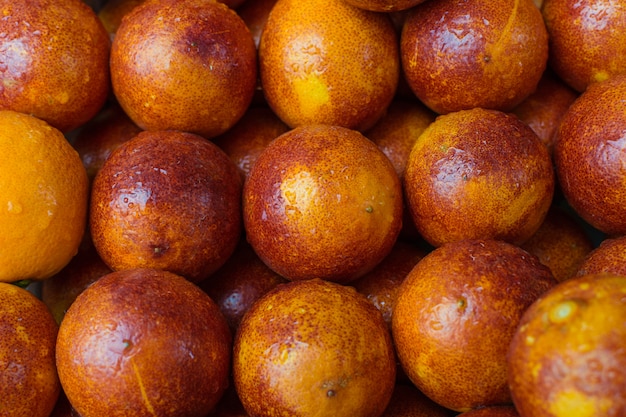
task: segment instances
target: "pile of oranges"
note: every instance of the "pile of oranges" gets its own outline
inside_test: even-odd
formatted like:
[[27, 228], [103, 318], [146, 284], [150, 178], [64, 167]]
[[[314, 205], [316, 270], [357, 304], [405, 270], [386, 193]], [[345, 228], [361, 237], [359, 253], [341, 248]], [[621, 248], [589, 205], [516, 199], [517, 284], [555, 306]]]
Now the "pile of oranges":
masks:
[[626, 412], [626, 6], [607, 0], [135, 0], [0, 0], [0, 412], [0, 416], [361, 417], [474, 416], [618, 417]]

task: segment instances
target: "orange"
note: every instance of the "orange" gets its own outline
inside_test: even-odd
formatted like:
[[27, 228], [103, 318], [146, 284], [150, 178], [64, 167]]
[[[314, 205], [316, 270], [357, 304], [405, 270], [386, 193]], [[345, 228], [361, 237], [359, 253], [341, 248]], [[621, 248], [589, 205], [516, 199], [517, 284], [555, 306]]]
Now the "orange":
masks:
[[[364, 132], [364, 135], [378, 146], [392, 163], [401, 181], [404, 179], [404, 173], [413, 146], [421, 134], [435, 119], [435, 114], [428, 108], [414, 97], [396, 97], [391, 103], [384, 114], [373, 127]], [[408, 240], [417, 242], [422, 240], [417, 231], [407, 207], [403, 210], [402, 229], [399, 237]]]
[[513, 115], [498, 111], [475, 108], [441, 115], [423, 131], [411, 151], [404, 177], [404, 187], [407, 204], [417, 229], [425, 240], [434, 246], [462, 239], [498, 239], [520, 245], [535, 233], [542, 223], [552, 202], [555, 185], [553, 165], [548, 150], [530, 127]]
[[414, 244], [399, 240], [395, 244], [390, 253], [372, 270], [360, 278], [350, 283], [359, 292], [365, 295], [372, 304], [379, 309], [390, 328], [393, 310], [399, 289], [402, 282], [417, 263], [420, 260], [425, 256], [427, 252]]
[[536, 90], [521, 103], [513, 109], [513, 113], [518, 116], [521, 120], [528, 124], [548, 148], [552, 155], [554, 144], [554, 135], [561, 119], [570, 106], [578, 96], [578, 93], [566, 84], [551, 71], [547, 70], [539, 82]]
[[370, 127], [381, 117], [393, 98], [397, 88], [400, 68], [397, 33], [388, 15], [356, 8], [341, 0], [278, 0], [272, 9], [265, 24], [259, 46], [259, 67], [263, 92], [268, 103], [279, 117], [291, 127], [313, 124], [336, 125], [361, 131]]
[[102, 6], [97, 13], [112, 41], [119, 27], [124, 16], [128, 13], [135, 7], [146, 1], [147, 0], [107, 0]]
[[241, 236], [241, 178], [236, 166], [224, 152], [209, 140], [192, 133], [169, 130], [165, 131], [144, 131], [119, 146], [104, 163], [92, 184], [89, 219], [89, 225], [93, 243], [104, 262], [113, 270], [140, 268], [163, 269], [181, 275], [194, 282], [202, 281], [223, 265], [233, 252]]
[[58, 329], [56, 322], [43, 302], [28, 291], [12, 284], [0, 283], [0, 362], [2, 370], [0, 374], [0, 414], [9, 417], [48, 417], [53, 410], [60, 392], [60, 385], [55, 364], [55, 345]]
[[81, 248], [77, 254], [61, 271], [45, 281], [41, 284], [41, 291], [40, 298], [49, 309], [58, 324], [60, 324], [67, 310], [79, 294], [101, 277], [113, 271], [102, 261], [92, 244]]
[[236, 390], [248, 414], [255, 416], [291, 416], [375, 417], [381, 415], [390, 399], [394, 388], [396, 365], [390, 334], [380, 312], [361, 294], [352, 288], [320, 279], [313, 279], [283, 284], [268, 292], [255, 303], [244, 317], [236, 335], [233, 351], [233, 373]]
[[244, 115], [233, 127], [223, 134], [211, 140], [222, 149], [228, 155], [238, 168], [244, 180], [248, 175], [252, 166], [265, 147], [274, 139], [289, 130], [288, 126], [281, 120], [266, 106], [252, 106]]
[[0, 109], [16, 111], [34, 115], [64, 132], [77, 128], [93, 117], [104, 104], [110, 91], [109, 64], [110, 41], [107, 33], [94, 11], [81, 0], [33, 0], [25, 1], [1, 0], [0, 5], [0, 34], [0, 67], [2, 74]]
[[532, 0], [439, 0], [423, 2], [412, 8], [405, 20], [401, 37], [401, 60], [407, 82], [418, 98], [437, 113], [445, 113], [478, 107], [509, 111], [531, 94], [535, 89], [547, 65], [548, 55], [548, 36], [541, 13]]
[[623, 208], [626, 204], [626, 172], [623, 168], [626, 119], [623, 103], [626, 98], [626, 74], [616, 75], [608, 80], [591, 84], [568, 109], [562, 118], [556, 133], [554, 152], [554, 163], [560, 188], [568, 203], [582, 219], [598, 230], [608, 235], [620, 235], [626, 233], [626, 213]]
[[549, 65], [566, 83], [579, 92], [583, 92], [591, 83], [605, 80], [614, 75], [626, 72], [626, 8], [623, 3], [607, 0], [544, 0], [541, 9], [549, 36], [549, 46], [550, 50]]
[[251, 35], [246, 25], [236, 12], [220, 2], [209, 0], [161, 0], [144, 2], [127, 13], [119, 26], [112, 43], [110, 62], [112, 84], [114, 95], [130, 118], [143, 130], [180, 130], [211, 138], [223, 133], [231, 127], [242, 117], [252, 100], [257, 80], [257, 52]]
[[620, 236], [616, 237], [603, 239], [598, 246], [588, 253], [586, 257], [581, 262], [577, 270], [574, 275], [579, 276], [593, 274], [609, 273], [621, 275], [626, 275], [626, 236]]
[[[393, 312], [400, 286], [406, 276], [412, 269], [425, 255], [426, 251], [416, 245], [402, 240], [398, 240], [388, 255], [372, 270], [360, 278], [349, 283], [359, 292], [365, 295], [368, 300], [382, 313], [384, 319], [390, 330]], [[407, 378], [398, 362], [397, 377], [399, 381], [407, 382]]]
[[244, 21], [249, 29], [253, 38], [255, 45], [258, 49], [260, 42], [261, 36], [269, 15], [277, 0], [257, 0], [253, 1], [246, 1], [242, 6], [237, 9], [237, 12]]
[[516, 408], [522, 417], [540, 416], [571, 417], [622, 416], [626, 411], [626, 350], [623, 345], [626, 338], [626, 276], [607, 274], [590, 274], [563, 281], [541, 296], [526, 310], [510, 345], [508, 356], [509, 385]]
[[272, 141], [258, 157], [244, 185], [243, 196], [243, 214], [246, 237], [260, 258], [272, 269], [290, 280], [321, 278], [344, 283], [360, 277], [371, 270], [389, 253], [399, 234], [402, 224], [402, 190], [399, 179], [390, 161], [376, 145], [357, 131], [338, 126], [318, 125], [307, 125], [290, 130]]
[[255, 303], [257, 299], [276, 286], [287, 281], [264, 264], [246, 241], [242, 239], [235, 251], [221, 268], [216, 271], [212, 276], [199, 283], [200, 288], [204, 291], [216, 302], [234, 334], [247, 310]]
[[399, 177], [403, 178], [411, 149], [421, 134], [435, 119], [435, 114], [416, 99], [395, 98], [390, 105], [385, 113], [373, 127], [364, 132], [365, 136], [374, 142], [391, 161]]
[[529, 239], [521, 245], [522, 248], [537, 256], [541, 262], [549, 267], [557, 281], [563, 281], [574, 276], [584, 260], [594, 248], [594, 244], [581, 223], [568, 211], [554, 204], [548, 212], [546, 217], [536, 233]]
[[247, 0], [217, 0], [220, 1], [222, 3], [226, 4], [229, 8], [236, 9], [240, 8], [242, 6], [247, 3]]
[[92, 180], [100, 169], [112, 151], [116, 149], [120, 144], [129, 140], [142, 131], [123, 111], [117, 104], [114, 103], [101, 111], [98, 115], [83, 125], [73, 138], [72, 143], [79, 154], [87, 171], [90, 180]]
[[137, 417], [161, 415], [173, 415], [183, 417], [206, 416], [222, 397], [228, 384], [232, 342], [227, 323], [216, 304], [195, 285], [182, 277], [165, 271], [146, 269], [136, 269], [115, 272], [105, 275], [78, 296], [67, 312], [59, 328], [56, 350], [56, 360], [60, 381], [70, 403], [80, 415], [92, 417]]
[[392, 317], [392, 333], [400, 363], [409, 378], [421, 391], [438, 404], [456, 411], [463, 412], [483, 406], [512, 403], [507, 380], [507, 351], [522, 314], [538, 297], [557, 283], [548, 268], [540, 263], [537, 257], [509, 243], [493, 240], [464, 240], [446, 244], [432, 251], [416, 264], [400, 286]]
[[[385, 113], [373, 127], [364, 132], [364, 135], [374, 142], [391, 161], [402, 182], [411, 150], [418, 137], [435, 119], [435, 114], [429, 109], [413, 97], [409, 98], [396, 97], [392, 102]], [[412, 241], [420, 241], [421, 239], [408, 209], [403, 209], [403, 226], [400, 237]]]
[[84, 233], [86, 223], [88, 192], [88, 182], [87, 175], [79, 156], [59, 130], [32, 116], [12, 111], [0, 111], [0, 155], [6, 155], [0, 169], [0, 248], [0, 282], [11, 282], [25, 279], [40, 280], [48, 278], [62, 269], [76, 254]]

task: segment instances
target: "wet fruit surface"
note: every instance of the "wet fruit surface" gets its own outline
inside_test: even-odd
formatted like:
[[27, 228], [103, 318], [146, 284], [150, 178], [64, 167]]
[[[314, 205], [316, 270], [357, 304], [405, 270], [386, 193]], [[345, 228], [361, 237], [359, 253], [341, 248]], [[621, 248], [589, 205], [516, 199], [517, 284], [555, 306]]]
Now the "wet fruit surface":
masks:
[[80, 126], [94, 116], [104, 104], [109, 92], [110, 82], [108, 65], [110, 45], [108, 34], [92, 9], [79, 0], [40, 0], [24, 1], [2, 0], [0, 4], [0, 12], [3, 17], [0, 21], [0, 108], [31, 114], [46, 121], [64, 133]]
[[424, 2], [411, 9], [404, 23], [401, 38], [401, 59], [407, 82], [417, 97], [425, 104], [437, 113], [444, 113], [477, 107], [509, 111], [534, 91], [547, 65], [548, 53], [548, 36], [541, 14], [531, 0], [502, 0], [486, 1], [439, 0]]
[[225, 132], [242, 117], [250, 103], [256, 86], [257, 72], [256, 49], [251, 34], [242, 19], [231, 9], [219, 2], [203, 0], [147, 2], [135, 7], [126, 15], [116, 33], [111, 50], [111, 81], [116, 98], [132, 120], [143, 129], [150, 130], [175, 129], [194, 133], [210, 138]]
[[246, 237], [261, 259], [278, 273], [291, 280], [321, 278], [339, 282], [348, 282], [368, 272], [389, 253], [400, 231], [402, 223], [402, 191], [399, 179], [389, 159], [370, 141], [357, 131], [337, 126], [310, 125], [294, 129], [275, 139], [259, 156], [244, 186], [243, 197], [244, 222]]
[[510, 342], [523, 312], [542, 294], [557, 283], [550, 272], [537, 258], [516, 246], [496, 240], [465, 240], [444, 245], [429, 253], [414, 267], [401, 284], [392, 317], [392, 333], [399, 359], [406, 374], [419, 389], [436, 402], [448, 408], [459, 411], [467, 411], [480, 406], [506, 404], [511, 402], [507, 379], [507, 364], [506, 357]]
[[8, 283], [0, 283], [0, 364], [2, 368], [0, 375], [0, 395], [2, 399], [0, 413], [7, 415], [39, 417], [49, 417], [61, 390], [56, 368], [54, 355], [58, 326], [46, 306], [32, 294], [24, 289]]
[[66, 314], [59, 330], [56, 352], [56, 361], [63, 389], [72, 405], [83, 416], [148, 416], [170, 414], [181, 416], [206, 415], [222, 396], [227, 386], [231, 351], [231, 335], [226, 322], [217, 305], [199, 288], [182, 277], [165, 271], [144, 269], [114, 272], [103, 277], [79, 295]]
[[529, 127], [514, 116], [498, 111], [475, 108], [440, 116], [428, 126], [416, 142], [410, 154], [404, 177], [404, 187], [408, 207], [419, 233], [433, 246], [462, 239], [497, 239], [519, 244], [531, 237], [540, 226], [552, 202], [555, 183], [552, 163], [546, 147]]
[[236, 337], [233, 354], [233, 367], [235, 386], [244, 406], [250, 415], [283, 416], [380, 416], [389, 401], [394, 387], [396, 366], [390, 335], [379, 311], [361, 294], [349, 287], [317, 279], [282, 284], [262, 297], [243, 318]]
[[554, 162], [560, 185], [564, 195], [569, 203], [582, 218], [597, 229], [609, 235], [617, 235], [626, 233], [626, 215], [623, 209], [626, 199], [626, 185], [623, 168], [626, 121], [626, 115], [623, 110], [623, 101], [626, 97], [626, 73], [600, 83], [594, 83], [571, 105], [562, 120], [556, 133], [554, 156]]
[[39, 280], [48, 278], [60, 271], [77, 252], [85, 230], [89, 189], [87, 174], [78, 154], [67, 141], [61, 132], [41, 119], [22, 113], [6, 110], [0, 112], [0, 154], [3, 158], [0, 167], [0, 240], [0, 282], [11, 282], [30, 279]]
[[382, 115], [394, 96], [398, 82], [400, 68], [397, 35], [388, 16], [354, 7], [341, 0], [279, 0], [274, 6], [266, 22], [259, 46], [260, 73], [264, 94], [270, 106], [285, 123], [292, 127], [310, 124], [324, 124], [337, 125], [362, 131], [372, 126]]
[[549, 415], [554, 416], [621, 416], [626, 410], [626, 402], [623, 395], [626, 389], [626, 376], [625, 372], [626, 352], [624, 348], [626, 309], [626, 278], [618, 275], [589, 274], [571, 279], [561, 283], [545, 294], [526, 311], [511, 344], [508, 360], [510, 386], [515, 404], [521, 416]]
[[108, 158], [94, 180], [91, 193], [90, 228], [94, 245], [105, 263], [115, 270], [148, 267], [163, 269], [179, 274], [195, 282], [203, 280], [223, 265], [234, 250], [241, 235], [241, 177], [235, 165], [226, 154], [213, 143], [195, 134], [175, 131], [145, 131], [120, 146]]
[[577, 91], [582, 92], [593, 82], [604, 81], [612, 76], [625, 72], [626, 56], [626, 10], [623, 4], [609, 0], [578, 1], [566, 0], [544, 0], [541, 9], [549, 36], [550, 57], [549, 64], [565, 82]]

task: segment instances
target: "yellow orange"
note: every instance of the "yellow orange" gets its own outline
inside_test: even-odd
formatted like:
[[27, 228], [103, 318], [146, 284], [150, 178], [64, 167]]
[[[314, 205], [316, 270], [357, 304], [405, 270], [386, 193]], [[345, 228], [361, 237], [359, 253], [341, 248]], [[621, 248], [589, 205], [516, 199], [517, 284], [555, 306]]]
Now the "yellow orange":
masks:
[[337, 125], [361, 131], [370, 127], [380, 118], [391, 101], [397, 88], [400, 68], [397, 35], [389, 16], [353, 7], [342, 0], [278, 0], [272, 9], [265, 24], [259, 46], [259, 65], [262, 88], [268, 103], [280, 118], [291, 127], [309, 124], [322, 124]]
[[48, 278], [62, 269], [77, 252], [85, 231], [88, 196], [88, 180], [86, 171], [78, 154], [59, 130], [32, 116], [12, 111], [0, 111], [0, 155], [6, 155], [0, 167], [0, 246], [0, 281], [8, 282], [26, 279], [39, 280]]

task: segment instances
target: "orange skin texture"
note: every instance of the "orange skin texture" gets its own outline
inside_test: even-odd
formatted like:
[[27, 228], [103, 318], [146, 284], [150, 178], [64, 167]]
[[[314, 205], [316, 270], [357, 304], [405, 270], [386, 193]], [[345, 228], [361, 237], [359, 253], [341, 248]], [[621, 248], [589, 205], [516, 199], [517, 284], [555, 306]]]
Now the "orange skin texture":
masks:
[[89, 223], [94, 245], [105, 263], [115, 270], [144, 267], [163, 269], [182, 275], [195, 283], [205, 279], [223, 265], [235, 249], [242, 233], [241, 212], [241, 179], [236, 167], [224, 152], [211, 142], [195, 134], [173, 131], [145, 131], [118, 147], [109, 157], [93, 181]]
[[558, 206], [553, 205], [548, 212], [541, 226], [533, 236], [521, 245], [522, 248], [537, 256], [543, 264], [549, 267], [557, 281], [563, 281], [574, 276], [584, 260], [594, 248], [593, 243], [581, 224], [568, 212]]
[[257, 80], [257, 52], [249, 30], [241, 18], [224, 4], [209, 0], [168, 0], [144, 2], [127, 13], [116, 33], [111, 50], [111, 79], [114, 93], [121, 106], [133, 121], [144, 130], [181, 130], [211, 138], [225, 132], [241, 118], [251, 103]]
[[400, 68], [398, 38], [392, 22], [387, 15], [359, 9], [347, 4], [342, 0], [278, 0], [268, 17], [259, 46], [259, 58], [261, 82], [265, 98], [276, 114], [291, 127], [313, 124], [336, 125], [362, 131], [370, 127], [381, 117], [393, 98], [398, 84]]
[[605, 80], [617, 74], [624, 73], [626, 66], [626, 7], [622, 3], [609, 0], [587, 0], [579, 1], [557, 0], [545, 0], [541, 10], [549, 36], [549, 46], [550, 50], [549, 65], [566, 83], [579, 92], [583, 92], [591, 83]]
[[509, 380], [514, 403], [521, 416], [548, 416], [552, 417], [579, 416], [599, 416], [616, 417], [626, 413], [626, 371], [626, 351], [623, 344], [626, 339], [626, 305], [623, 300], [626, 295], [626, 277], [612, 274], [589, 274], [562, 282], [537, 300], [525, 313], [511, 343], [508, 358]]
[[490, 406], [468, 411], [464, 413], [457, 415], [457, 417], [518, 417], [520, 416], [515, 407], [511, 405], [509, 406], [503, 405], [501, 406]]
[[513, 109], [513, 113], [532, 128], [537, 135], [548, 148], [552, 155], [554, 145], [554, 136], [561, 119], [571, 105], [579, 95], [576, 91], [572, 89], [550, 71], [547, 71], [539, 82], [536, 90], [520, 104]]
[[233, 374], [236, 389], [245, 408], [250, 415], [294, 417], [319, 416], [380, 417], [391, 397], [395, 381], [396, 364], [390, 335], [380, 313], [366, 298], [351, 287], [318, 279], [283, 283], [257, 301], [243, 318], [235, 339], [233, 353]]
[[59, 329], [56, 352], [56, 358], [59, 375], [65, 394], [78, 413], [87, 416], [99, 417], [173, 415], [184, 417], [206, 415], [217, 403], [227, 388], [232, 344], [231, 335], [225, 320], [216, 304], [194, 284], [180, 276], [161, 270], [138, 269], [113, 272], [103, 277], [79, 295], [68, 311]]
[[465, 240], [447, 244], [430, 252], [413, 268], [401, 285], [392, 316], [392, 332], [398, 356], [406, 374], [419, 389], [434, 401], [447, 408], [463, 412], [482, 406], [511, 403], [507, 380], [506, 354], [521, 315], [528, 306], [543, 293], [557, 283], [549, 270], [534, 256], [514, 245], [497, 240]]
[[0, 375], [0, 393], [4, 415], [19, 417], [48, 417], [53, 409], [59, 395], [61, 388], [57, 374], [54, 355], [58, 326], [45, 305], [29, 291], [8, 283], [0, 283], [0, 361], [2, 368]]
[[575, 274], [577, 276], [606, 273], [621, 275], [626, 275], [626, 236], [621, 236], [617, 237], [604, 239], [599, 245], [584, 258]]
[[77, 255], [61, 271], [45, 281], [41, 285], [41, 299], [50, 310], [56, 322], [60, 324], [67, 310], [79, 294], [100, 278], [112, 271], [102, 260], [93, 245], [80, 249]]
[[223, 134], [213, 139], [213, 142], [221, 148], [231, 159], [239, 169], [243, 180], [247, 177], [252, 166], [260, 154], [271, 141], [291, 129], [281, 120], [266, 106], [255, 106], [248, 109], [246, 113], [233, 127]]
[[243, 198], [243, 214], [246, 237], [261, 259], [272, 269], [290, 280], [321, 278], [344, 283], [351, 281], [370, 271], [391, 251], [402, 226], [402, 190], [399, 179], [389, 159], [370, 141], [357, 131], [337, 126], [311, 125], [296, 128], [276, 138], [257, 159], [244, 185]]
[[0, 244], [0, 282], [12, 282], [25, 279], [44, 280], [59, 272], [76, 254], [83, 238], [85, 230], [89, 192], [89, 185], [86, 172], [78, 154], [61, 132], [44, 121], [29, 115], [8, 110], [0, 110], [0, 154], [4, 156], [0, 168]]
[[124, 112], [117, 104], [112, 104], [104, 109], [95, 117], [88, 122], [79, 130], [72, 143], [74, 147], [79, 154], [91, 182], [113, 150], [132, 138], [142, 131]]
[[233, 334], [234, 334], [245, 313], [249, 310], [256, 300], [279, 284], [287, 282], [287, 280], [273, 271], [261, 261], [252, 248], [246, 241], [242, 240], [235, 251], [221, 268], [210, 277], [199, 284], [201, 288], [217, 303], [226, 319]]
[[457, 413], [443, 407], [433, 401], [422, 393], [413, 384], [403, 384], [397, 383], [390, 401], [381, 417], [452, 417], [457, 415]]
[[548, 43], [547, 32], [540, 12], [531, 0], [502, 0], [486, 1], [439, 0], [425, 2], [411, 9], [405, 20], [401, 37], [401, 61], [407, 81], [417, 97], [437, 113], [445, 113], [478, 107], [510, 111], [534, 91], [547, 65], [548, 53]]
[[110, 41], [106, 31], [92, 9], [81, 0], [40, 0], [24, 1], [2, 0], [0, 4], [0, 32], [4, 35], [0, 41], [0, 67], [2, 71], [2, 81], [0, 85], [0, 109], [16, 111], [36, 116], [62, 131], [67, 132], [80, 126], [93, 117], [104, 104], [110, 91], [109, 64]]
[[425, 1], [426, 0], [343, 0], [347, 3], [359, 8], [376, 12], [395, 12], [407, 10]]
[[624, 152], [624, 137], [623, 133], [626, 128], [626, 114], [623, 110], [623, 101], [626, 97], [626, 74], [612, 77], [604, 82], [592, 84], [570, 107], [563, 117], [556, 133], [554, 155], [554, 162], [561, 190], [568, 202], [581, 218], [600, 231], [610, 235], [618, 235], [626, 233], [626, 214], [623, 209], [626, 204], [626, 177], [623, 170]]
[[503, 240], [517, 244], [523, 243], [537, 231], [544, 219], [551, 204], [555, 185], [553, 166], [547, 149], [532, 130], [515, 116], [497, 111], [477, 108], [440, 116], [423, 132], [410, 154], [404, 178], [406, 200], [416, 226], [423, 238], [434, 246], [463, 239], [482, 238]]

